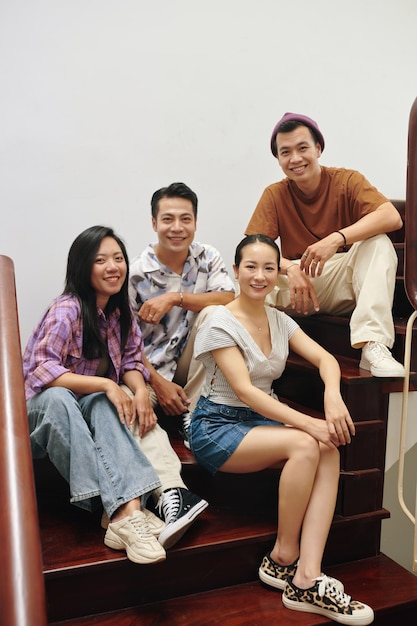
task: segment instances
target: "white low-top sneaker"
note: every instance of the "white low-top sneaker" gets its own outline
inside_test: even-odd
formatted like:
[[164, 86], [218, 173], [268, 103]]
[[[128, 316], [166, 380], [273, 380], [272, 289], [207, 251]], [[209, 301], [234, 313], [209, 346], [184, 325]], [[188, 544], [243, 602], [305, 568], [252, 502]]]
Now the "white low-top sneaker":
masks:
[[[145, 508], [142, 510], [145, 515], [149, 528], [152, 534], [156, 537], [158, 537], [165, 527], [165, 522], [149, 510]], [[109, 525], [109, 518], [104, 510], [101, 519], [101, 527], [106, 530]]]
[[359, 367], [371, 372], [372, 375], [376, 377], [405, 377], [405, 370], [403, 365], [397, 361], [396, 361], [387, 347], [381, 343], [373, 341], [369, 341], [362, 349], [362, 355]]
[[133, 515], [125, 517], [115, 522], [110, 522], [104, 538], [105, 545], [116, 550], [126, 550], [127, 557], [133, 562], [143, 564], [156, 563], [166, 559], [166, 552], [162, 546], [151, 532], [148, 525], [146, 517], [143, 511], [135, 511]]

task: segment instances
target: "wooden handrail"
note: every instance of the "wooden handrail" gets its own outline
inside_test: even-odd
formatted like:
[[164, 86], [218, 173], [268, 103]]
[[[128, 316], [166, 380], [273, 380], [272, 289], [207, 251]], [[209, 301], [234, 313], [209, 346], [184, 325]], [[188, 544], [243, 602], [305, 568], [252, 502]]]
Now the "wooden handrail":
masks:
[[407, 297], [414, 309], [408, 320], [405, 341], [404, 364], [406, 374], [404, 379], [402, 401], [400, 437], [398, 478], [397, 491], [399, 503], [404, 513], [410, 520], [414, 526], [413, 563], [413, 571], [417, 573], [417, 499], [416, 503], [415, 516], [411, 513], [404, 499], [404, 478], [407, 430], [410, 368], [411, 360], [413, 329], [414, 322], [417, 318], [417, 97], [412, 106], [409, 119], [407, 177], [405, 212], [405, 245], [404, 268], [404, 281]]
[[43, 626], [47, 624], [45, 595], [38, 516], [24, 392], [24, 388], [13, 262], [8, 257], [0, 255], [0, 492], [1, 496], [0, 517], [1, 538], [0, 543], [0, 623], [9, 626]]
[[412, 106], [409, 119], [408, 142], [408, 159], [407, 170], [405, 234], [405, 285], [407, 296], [413, 307], [417, 310], [417, 97]]

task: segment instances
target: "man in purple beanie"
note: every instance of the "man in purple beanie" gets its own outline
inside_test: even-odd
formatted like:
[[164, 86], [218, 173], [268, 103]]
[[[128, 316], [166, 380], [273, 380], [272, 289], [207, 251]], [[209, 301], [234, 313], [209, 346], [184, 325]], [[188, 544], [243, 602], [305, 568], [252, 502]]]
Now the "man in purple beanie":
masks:
[[246, 230], [246, 234], [264, 233], [273, 239], [280, 238], [282, 254], [281, 269], [277, 287], [270, 304], [295, 310], [299, 315], [320, 312], [338, 315], [352, 313], [350, 320], [351, 346], [362, 349], [360, 367], [379, 377], [404, 377], [404, 366], [395, 360], [390, 352], [395, 338], [392, 309], [397, 263], [397, 256], [387, 233], [401, 228], [402, 221], [396, 207], [357, 171], [321, 166], [318, 160], [325, 146], [324, 138], [316, 122], [307, 116], [293, 113], [286, 113], [273, 129], [270, 147], [286, 178], [267, 187], [261, 197]]

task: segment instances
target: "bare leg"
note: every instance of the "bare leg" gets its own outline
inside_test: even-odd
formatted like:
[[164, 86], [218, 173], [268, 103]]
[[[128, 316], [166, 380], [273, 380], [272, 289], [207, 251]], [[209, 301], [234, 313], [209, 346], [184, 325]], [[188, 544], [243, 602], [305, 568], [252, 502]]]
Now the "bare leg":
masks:
[[276, 542], [271, 553], [272, 559], [283, 565], [293, 563], [299, 555], [301, 529], [311, 497], [315, 482], [316, 474], [320, 460], [320, 450], [318, 442], [304, 432], [294, 428], [260, 426], [252, 429], [245, 437], [234, 453], [222, 467], [221, 471], [236, 473], [259, 471], [263, 469], [276, 467], [281, 461], [286, 461], [280, 477], [279, 492], [278, 529]]
[[333, 517], [337, 495], [339, 476], [339, 453], [337, 449], [331, 449], [320, 444], [320, 461], [315, 478], [310, 500], [304, 518], [301, 537], [299, 563], [294, 579], [294, 584], [301, 588], [307, 588], [312, 586], [312, 579], [320, 576], [322, 557]]

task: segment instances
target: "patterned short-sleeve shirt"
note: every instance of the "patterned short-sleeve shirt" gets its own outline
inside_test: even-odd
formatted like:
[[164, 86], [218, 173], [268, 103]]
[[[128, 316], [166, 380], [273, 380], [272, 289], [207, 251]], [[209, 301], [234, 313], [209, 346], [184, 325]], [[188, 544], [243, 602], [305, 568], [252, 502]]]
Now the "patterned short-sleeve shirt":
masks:
[[[155, 253], [153, 245], [148, 245], [146, 249], [131, 262], [130, 269], [129, 293], [132, 306], [137, 312], [145, 301], [167, 292], [202, 293], [219, 291], [234, 292], [234, 285], [228, 273], [219, 251], [211, 245], [192, 242], [181, 276], [160, 263]], [[172, 308], [160, 321], [157, 325], [141, 324], [145, 354], [152, 366], [167, 380], [172, 380], [175, 374], [177, 363], [185, 347], [196, 313], [177, 306]]]

